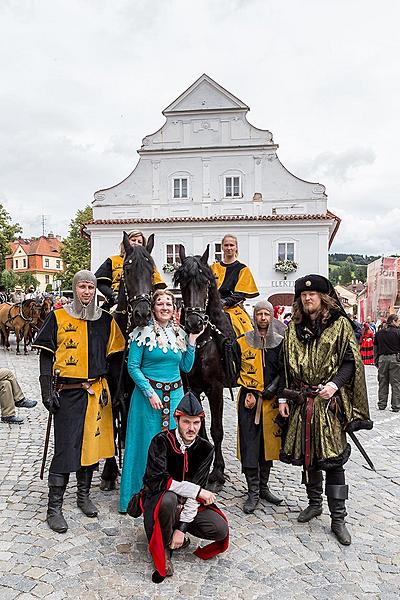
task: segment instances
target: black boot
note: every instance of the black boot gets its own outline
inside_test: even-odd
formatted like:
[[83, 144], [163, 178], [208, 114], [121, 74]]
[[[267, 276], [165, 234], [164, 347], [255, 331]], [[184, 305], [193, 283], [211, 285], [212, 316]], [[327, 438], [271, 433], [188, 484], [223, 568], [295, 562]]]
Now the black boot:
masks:
[[300, 513], [297, 520], [302, 523], [307, 522], [316, 517], [322, 514], [322, 494], [323, 490], [322, 485], [323, 480], [321, 471], [308, 471], [308, 481], [304, 472], [302, 473], [302, 483], [306, 483], [306, 491], [309, 502], [309, 505], [302, 511]]
[[77, 486], [77, 504], [84, 514], [89, 517], [95, 517], [98, 515], [98, 511], [96, 507], [91, 500], [89, 496], [93, 473], [93, 469], [90, 467], [82, 467], [76, 472]]
[[245, 476], [248, 488], [248, 496], [245, 502], [243, 507], [243, 511], [247, 514], [253, 513], [259, 501], [259, 494], [260, 484], [258, 468], [247, 468], [243, 470]]
[[283, 499], [276, 496], [270, 491], [268, 484], [270, 475], [270, 471], [272, 466], [272, 461], [266, 461], [263, 459], [261, 459], [260, 464], [260, 498], [264, 499], [271, 503], [271, 504], [278, 505], [282, 503]]
[[345, 501], [348, 497], [348, 485], [326, 485], [326, 493], [331, 516], [331, 529], [340, 543], [347, 546], [351, 544], [351, 536], [345, 524], [345, 518], [347, 514], [345, 506]]
[[63, 499], [69, 477], [69, 474], [59, 474], [49, 473], [49, 487], [48, 506], [46, 520], [50, 528], [54, 531], [60, 533], [64, 533], [67, 531], [68, 527], [62, 512]]

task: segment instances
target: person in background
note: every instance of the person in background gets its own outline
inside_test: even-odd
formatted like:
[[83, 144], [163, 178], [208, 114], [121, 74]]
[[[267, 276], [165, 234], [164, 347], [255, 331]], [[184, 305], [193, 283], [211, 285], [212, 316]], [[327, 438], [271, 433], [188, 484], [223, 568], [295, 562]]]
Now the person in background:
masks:
[[[121, 242], [119, 255], [115, 255], [108, 257], [95, 273], [97, 281], [97, 287], [100, 293], [106, 298], [106, 302], [103, 306], [103, 310], [110, 310], [117, 301], [125, 254], [123, 243]], [[138, 245], [146, 246], [146, 239], [143, 233], [138, 230], [132, 230], [128, 235], [131, 246]], [[165, 289], [166, 285], [157, 269], [155, 269], [153, 275], [153, 289]]]
[[363, 323], [360, 341], [360, 351], [362, 360], [364, 365], [374, 365], [374, 352], [373, 348], [374, 344], [374, 332], [370, 325], [371, 324], [367, 321]]
[[15, 286], [15, 291], [10, 293], [10, 298], [11, 302], [15, 304], [22, 303], [25, 298], [22, 286], [18, 285]]
[[217, 287], [219, 291], [224, 309], [230, 318], [236, 337], [253, 329], [250, 318], [243, 305], [244, 299], [257, 297], [259, 292], [249, 267], [238, 261], [238, 243], [237, 238], [233, 235], [227, 233], [222, 240], [223, 261], [218, 262], [214, 262], [211, 267], [216, 279]]
[[387, 319], [387, 323], [386, 328], [377, 332], [374, 339], [374, 360], [375, 364], [378, 369], [378, 380], [379, 384], [378, 397], [378, 410], [385, 410], [388, 402], [389, 386], [391, 387], [391, 410], [394, 412], [400, 412], [400, 338], [399, 319], [396, 314], [391, 314]]
[[1, 419], [2, 423], [15, 424], [21, 425], [24, 421], [23, 417], [16, 416], [16, 408], [32, 408], [36, 406], [37, 402], [36, 400], [31, 400], [26, 398], [14, 374], [10, 369], [4, 368], [0, 368], [0, 397]]

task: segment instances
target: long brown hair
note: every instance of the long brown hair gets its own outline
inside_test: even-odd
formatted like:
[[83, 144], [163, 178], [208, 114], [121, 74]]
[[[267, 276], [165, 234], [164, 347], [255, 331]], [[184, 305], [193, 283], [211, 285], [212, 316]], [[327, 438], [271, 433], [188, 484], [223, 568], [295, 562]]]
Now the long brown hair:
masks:
[[[321, 306], [320, 313], [321, 321], [325, 324], [328, 320], [333, 310], [339, 310], [339, 307], [335, 299], [328, 295], [324, 293], [319, 293], [321, 301]], [[296, 325], [297, 324], [301, 323], [306, 315], [305, 310], [304, 312], [301, 296], [300, 296], [293, 302], [293, 310], [292, 319]]]

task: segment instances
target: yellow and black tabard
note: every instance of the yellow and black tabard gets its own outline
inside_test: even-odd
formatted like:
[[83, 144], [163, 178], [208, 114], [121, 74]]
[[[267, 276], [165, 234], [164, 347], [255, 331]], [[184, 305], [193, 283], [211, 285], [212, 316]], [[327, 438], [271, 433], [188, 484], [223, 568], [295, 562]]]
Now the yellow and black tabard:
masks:
[[[124, 258], [119, 255], [108, 257], [106, 260], [99, 268], [96, 272], [95, 275], [98, 282], [102, 282], [109, 284], [113, 291], [118, 292], [120, 282], [122, 273]], [[165, 288], [166, 284], [157, 269], [154, 269], [153, 276], [153, 287], [156, 289], [161, 288]]]
[[[281, 429], [275, 422], [279, 409], [277, 398], [260, 400], [260, 395], [276, 376], [279, 371], [279, 356], [281, 343], [276, 347], [267, 349], [255, 348], [250, 345], [246, 336], [242, 335], [238, 339], [241, 351], [241, 368], [238, 383], [241, 387], [238, 398], [238, 457], [241, 461], [244, 468], [257, 468], [262, 450], [265, 460], [278, 460], [281, 446]], [[246, 408], [245, 403], [247, 394], [252, 394], [256, 401], [254, 408]], [[257, 405], [262, 402], [259, 423], [257, 423]]]
[[[114, 456], [114, 442], [111, 398], [105, 376], [107, 372], [107, 357], [116, 352], [123, 352], [125, 345], [125, 340], [116, 322], [109, 313], [103, 310], [100, 319], [88, 321], [72, 317], [62, 308], [49, 314], [35, 341], [34, 347], [54, 354], [53, 372], [59, 371], [57, 385], [61, 386], [60, 397], [60, 407], [54, 415], [55, 441], [55, 453], [51, 468], [52, 472], [60, 473], [75, 471], [82, 466], [93, 465], [101, 459]], [[62, 386], [78, 385], [84, 382], [87, 388], [62, 389]]]
[[243, 302], [245, 298], [253, 298], [258, 296], [259, 292], [249, 267], [237, 261], [231, 264], [227, 264], [221, 261], [213, 263], [211, 267], [216, 279], [217, 287], [222, 298], [225, 304], [224, 309], [230, 317], [236, 336], [238, 336], [253, 329], [252, 323], [250, 318], [243, 306]]

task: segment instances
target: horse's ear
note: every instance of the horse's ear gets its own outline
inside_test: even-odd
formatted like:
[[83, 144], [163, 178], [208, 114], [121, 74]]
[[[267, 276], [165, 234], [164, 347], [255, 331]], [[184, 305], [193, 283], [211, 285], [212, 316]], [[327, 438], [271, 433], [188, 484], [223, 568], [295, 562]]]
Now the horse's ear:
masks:
[[154, 233], [150, 235], [147, 241], [146, 248], [147, 252], [148, 251], [150, 255], [152, 251], [154, 246]]
[[204, 264], [208, 265], [209, 253], [209, 243], [206, 248], [206, 249], [201, 257], [200, 261]]
[[128, 235], [124, 230], [123, 235], [123, 239], [122, 241], [126, 256], [130, 254], [132, 251], [132, 247], [130, 244]]
[[182, 265], [186, 257], [185, 248], [183, 244], [180, 244], [179, 247], [179, 255], [181, 263]]

